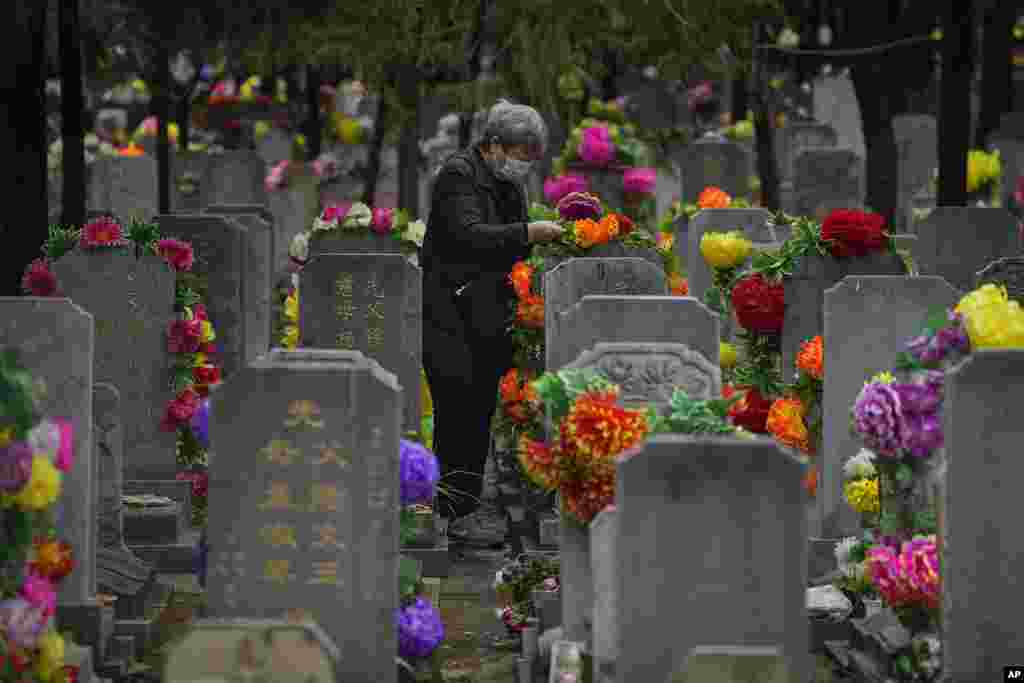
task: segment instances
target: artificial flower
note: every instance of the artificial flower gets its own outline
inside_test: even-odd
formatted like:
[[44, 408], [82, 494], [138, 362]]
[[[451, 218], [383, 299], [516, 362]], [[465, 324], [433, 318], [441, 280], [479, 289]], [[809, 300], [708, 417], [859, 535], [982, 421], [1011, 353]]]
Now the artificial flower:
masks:
[[512, 269], [509, 276], [509, 281], [512, 285], [519, 299], [523, 299], [530, 294], [531, 282], [534, 272], [534, 268], [524, 261], [520, 261], [515, 264]]
[[39, 576], [44, 577], [54, 582], [60, 581], [72, 572], [76, 564], [73, 558], [73, 549], [66, 541], [48, 540], [38, 544], [35, 548], [35, 558], [29, 565], [31, 570]]
[[581, 523], [588, 524], [603, 510], [614, 502], [615, 486], [615, 461], [598, 463], [588, 468], [586, 476], [563, 479], [559, 486], [559, 494], [568, 513]]
[[32, 474], [33, 451], [29, 444], [23, 441], [17, 441], [9, 443], [0, 450], [0, 492], [11, 494], [18, 492], [29, 482]]
[[338, 137], [343, 144], [350, 145], [355, 145], [362, 144], [364, 135], [364, 130], [363, 126], [359, 120], [352, 117], [342, 116], [336, 125], [336, 129]]
[[587, 164], [595, 166], [606, 166], [615, 159], [615, 147], [608, 127], [603, 125], [597, 125], [583, 129], [582, 138], [577, 148], [577, 153], [580, 159]]
[[582, 456], [581, 461], [588, 463], [615, 455], [638, 444], [647, 433], [648, 426], [643, 412], [619, 407], [614, 401], [588, 392], [577, 397], [560, 427], [561, 437], [564, 443], [571, 446], [573, 455]]
[[284, 314], [287, 320], [291, 322], [297, 322], [299, 314], [299, 295], [298, 290], [293, 290], [286, 298], [284, 306]]
[[207, 344], [215, 340], [216, 338], [215, 332], [211, 321], [204, 319], [199, 321], [200, 323], [200, 342], [203, 344]]
[[397, 635], [399, 656], [406, 658], [425, 658], [431, 655], [444, 638], [444, 628], [439, 611], [424, 597], [417, 597], [412, 604], [396, 609], [395, 622]]
[[167, 334], [168, 353], [194, 353], [198, 351], [202, 340], [203, 330], [202, 321], [194, 318], [190, 320], [171, 320]]
[[811, 339], [802, 343], [796, 358], [796, 364], [797, 368], [813, 378], [819, 380], [823, 380], [823, 339], [821, 334]]
[[891, 384], [895, 382], [895, 377], [891, 372], [887, 371], [883, 371], [878, 373], [871, 378], [871, 382], [875, 382], [883, 384]]
[[730, 369], [736, 366], [738, 358], [737, 350], [735, 346], [728, 342], [720, 341], [720, 367], [723, 369]]
[[394, 220], [394, 210], [389, 208], [373, 208], [371, 215], [371, 228], [375, 233], [385, 235], [391, 231]]
[[556, 205], [562, 198], [571, 193], [585, 193], [589, 191], [589, 184], [587, 178], [581, 174], [571, 173], [558, 176], [554, 176], [545, 180], [544, 185], [544, 194], [549, 204]]
[[61, 490], [62, 474], [45, 456], [36, 456], [32, 458], [30, 480], [14, 497], [15, 503], [24, 510], [42, 510], [53, 504], [57, 499]]
[[196, 384], [205, 385], [215, 385], [221, 383], [221, 369], [214, 365], [206, 364], [204, 365], [193, 367], [193, 380]]
[[878, 456], [893, 457], [897, 455], [902, 443], [903, 420], [901, 403], [899, 395], [892, 385], [879, 382], [870, 382], [863, 387], [855, 402], [853, 409], [855, 428], [867, 447]]
[[283, 160], [271, 168], [264, 181], [264, 187], [267, 192], [272, 192], [284, 188], [287, 184], [287, 173], [291, 164], [290, 160]]
[[800, 400], [795, 398], [781, 398], [774, 401], [769, 410], [765, 425], [767, 429], [778, 442], [805, 452], [811, 451], [808, 429], [804, 421], [805, 408]]
[[371, 226], [373, 219], [373, 212], [367, 205], [360, 202], [354, 202], [349, 208], [341, 222], [341, 227], [346, 229], [367, 228]]
[[713, 99], [713, 89], [712, 84], [708, 81], [704, 81], [687, 90], [687, 99], [688, 107], [691, 112], [695, 112], [710, 103]]
[[769, 282], [760, 272], [747, 276], [738, 281], [733, 288], [731, 297], [733, 309], [740, 325], [749, 331], [764, 334], [779, 333], [782, 329], [785, 310], [784, 289], [782, 283]]
[[1017, 301], [1010, 301], [1005, 287], [992, 284], [987, 284], [963, 297], [955, 309], [956, 313], [962, 314], [965, 327], [973, 348], [1024, 348], [1024, 312]]
[[145, 155], [145, 150], [133, 143], [118, 150], [118, 155], [125, 157], [139, 157]]
[[415, 220], [408, 223], [401, 237], [406, 241], [414, 243], [418, 247], [422, 247], [426, 232], [427, 226], [422, 220]]
[[181, 426], [189, 423], [199, 406], [202, 399], [195, 389], [189, 387], [182, 390], [177, 397], [168, 403], [161, 421], [161, 430], [166, 431], [175, 431]]
[[49, 616], [55, 613], [56, 607], [56, 592], [53, 582], [47, 577], [30, 571], [23, 580], [19, 594], [33, 606], [42, 610], [44, 615]]
[[64, 667], [65, 657], [65, 643], [60, 634], [52, 630], [45, 633], [38, 641], [37, 645], [39, 653], [36, 663], [35, 671], [40, 680], [46, 683], [53, 680], [56, 674]]
[[208, 398], [203, 398], [199, 403], [189, 422], [189, 426], [195, 438], [203, 449], [209, 449], [209, 425], [210, 403]]
[[688, 296], [689, 292], [688, 279], [679, 273], [674, 273], [669, 276], [669, 282], [670, 292], [672, 296]]
[[289, 325], [285, 329], [282, 339], [282, 346], [289, 350], [294, 350], [298, 347], [299, 335], [299, 330], [297, 326]]
[[628, 216], [622, 213], [613, 212], [608, 215], [608, 217], [614, 219], [617, 225], [617, 236], [624, 237], [635, 231], [635, 222]]
[[323, 153], [311, 163], [311, 169], [314, 175], [323, 181], [328, 181], [337, 177], [340, 172], [340, 164], [336, 156], [330, 153]]
[[848, 480], [844, 485], [844, 495], [849, 505], [857, 512], [863, 514], [869, 514], [878, 513], [880, 508], [879, 495], [879, 480], [875, 478]]
[[576, 221], [575, 220], [573, 234], [577, 245], [583, 248], [588, 248], [608, 241], [609, 237], [599, 222], [592, 219], [581, 219]]
[[49, 620], [43, 609], [32, 604], [23, 597], [19, 596], [0, 602], [0, 631], [5, 635], [8, 642], [19, 648], [31, 649], [36, 646], [40, 634], [46, 626]]
[[[728, 413], [734, 425], [741, 427], [752, 433], [759, 434], [768, 433], [767, 426], [767, 421], [773, 401], [762, 395], [756, 387], [746, 387], [736, 389], [736, 393], [741, 393], [741, 399], [731, 406]], [[732, 389], [730, 388], [730, 397], [732, 394]]]
[[190, 271], [194, 263], [194, 255], [192, 247], [189, 243], [175, 239], [162, 239], [157, 242], [157, 253], [164, 258], [173, 269], [178, 272]]
[[523, 434], [519, 439], [517, 445], [516, 455], [526, 477], [542, 489], [550, 491], [555, 489], [559, 485], [564, 473], [561, 467], [563, 457], [557, 445], [552, 446]]
[[821, 226], [821, 239], [828, 243], [830, 252], [837, 258], [853, 256], [862, 257], [873, 251], [877, 251], [886, 246], [888, 237], [885, 232], [885, 218], [879, 214], [852, 209], [836, 209], [829, 214]]
[[79, 245], [83, 248], [89, 248], [123, 246], [127, 244], [122, 226], [109, 217], [99, 217], [89, 222], [82, 228]]
[[710, 186], [704, 189], [699, 195], [697, 201], [697, 207], [700, 209], [715, 209], [728, 208], [732, 201], [732, 197], [718, 187]]
[[808, 466], [807, 471], [801, 482], [802, 488], [812, 497], [816, 495], [818, 483], [818, 468], [814, 463]]
[[918, 536], [902, 544], [898, 549], [882, 544], [871, 547], [867, 554], [868, 573], [872, 584], [888, 605], [895, 608], [908, 607], [925, 607], [937, 610], [939, 606], [940, 582], [938, 554], [934, 535], [928, 536]]
[[654, 193], [657, 181], [657, 171], [653, 168], [638, 167], [626, 169], [623, 174], [623, 182], [624, 192], [628, 194], [641, 195], [650, 195]]
[[571, 221], [583, 219], [595, 219], [601, 215], [602, 211], [600, 200], [594, 195], [582, 192], [570, 192], [560, 199], [556, 206], [560, 217], [564, 220]]
[[671, 251], [674, 245], [675, 239], [674, 233], [670, 231], [658, 231], [656, 238], [656, 248], [665, 252]]
[[727, 233], [707, 232], [701, 237], [700, 250], [705, 261], [710, 267], [718, 269], [729, 269], [737, 267], [746, 261], [753, 249], [753, 244], [740, 232], [735, 231]]
[[58, 469], [64, 472], [70, 471], [74, 459], [73, 426], [69, 420], [63, 419], [43, 419], [29, 433], [26, 439], [33, 454], [44, 455], [50, 459]]
[[30, 296], [41, 297], [48, 297], [59, 296], [59, 291], [57, 279], [44, 259], [38, 258], [31, 262], [24, 272], [21, 285], [24, 292]]
[[187, 471], [180, 472], [176, 475], [175, 479], [179, 481], [187, 481], [191, 483], [191, 490], [194, 497], [202, 498], [208, 496], [209, 477], [207, 471]]
[[545, 316], [544, 305], [544, 297], [540, 295], [529, 294], [518, 302], [516, 314], [516, 320], [523, 326], [534, 329], [543, 329]]
[[871, 478], [877, 476], [877, 470], [874, 463], [876, 457], [874, 453], [866, 448], [862, 448], [857, 454], [849, 459], [843, 466], [843, 473], [846, 478]]
[[972, 193], [977, 192], [983, 189], [988, 185], [997, 181], [1001, 175], [1001, 166], [999, 150], [991, 153], [978, 149], [973, 149], [968, 151], [967, 170], [967, 192]]
[[933, 334], [922, 334], [907, 341], [905, 346], [908, 353], [919, 362], [925, 364], [933, 364], [943, 362], [951, 353], [966, 353], [970, 351], [970, 340], [963, 323], [963, 315], [950, 310], [949, 319], [951, 324], [938, 330]]
[[309, 253], [309, 234], [305, 232], [300, 232], [294, 236], [289, 246], [289, 255], [292, 260], [298, 264], [303, 265], [308, 261]]
[[430, 505], [433, 501], [440, 476], [439, 464], [436, 456], [425, 447], [417, 443], [400, 439], [400, 498], [402, 506], [408, 506], [419, 503]]
[[862, 542], [860, 538], [852, 536], [841, 539], [834, 547], [834, 555], [836, 559], [838, 569], [847, 575], [849, 566], [856, 563], [851, 556], [853, 552]]

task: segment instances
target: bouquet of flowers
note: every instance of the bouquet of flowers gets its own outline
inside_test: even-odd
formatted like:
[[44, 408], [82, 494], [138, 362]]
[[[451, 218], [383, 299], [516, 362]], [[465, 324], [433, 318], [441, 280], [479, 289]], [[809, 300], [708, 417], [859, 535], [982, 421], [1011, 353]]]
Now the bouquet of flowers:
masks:
[[348, 234], [373, 234], [389, 236], [395, 240], [407, 250], [412, 251], [422, 246], [422, 242], [426, 231], [426, 224], [420, 220], [412, 221], [405, 210], [397, 210], [389, 208], [372, 208], [362, 203], [357, 202], [347, 205], [329, 205], [314, 219], [310, 230], [299, 234], [294, 238], [290, 246], [290, 257], [299, 265], [304, 265], [308, 257], [309, 238], [319, 233], [338, 232]]
[[536, 608], [531, 599], [531, 593], [535, 590], [557, 591], [560, 587], [560, 577], [559, 562], [557, 558], [550, 559], [542, 557], [529, 558], [522, 556], [505, 565], [496, 574], [494, 586], [498, 599], [499, 607], [494, 611], [511, 633], [518, 633], [526, 626], [526, 618], [536, 615]]
[[[603, 105], [599, 115], [594, 114], [584, 119], [571, 132], [559, 156], [554, 159], [553, 166], [556, 175], [564, 174], [568, 166], [574, 163], [594, 168], [606, 168], [610, 166], [652, 166], [650, 149], [638, 138], [635, 125], [627, 121], [617, 105]], [[599, 112], [598, 105], [593, 105], [590, 112]], [[598, 118], [604, 116], [612, 115], [613, 120]]]
[[846, 462], [843, 467], [843, 472], [845, 480], [844, 489], [844, 496], [848, 504], [865, 519], [865, 527], [870, 528], [876, 526], [880, 507], [880, 487], [877, 469], [874, 464], [876, 456], [869, 449], [862, 449], [858, 454]]

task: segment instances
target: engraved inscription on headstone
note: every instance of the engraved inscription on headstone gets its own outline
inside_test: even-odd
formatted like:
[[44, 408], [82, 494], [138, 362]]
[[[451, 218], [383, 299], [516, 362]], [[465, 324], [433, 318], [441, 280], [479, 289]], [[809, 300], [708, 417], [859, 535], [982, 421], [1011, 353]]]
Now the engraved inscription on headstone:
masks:
[[1005, 287], [1010, 298], [1024, 303], [1024, 257], [1004, 257], [992, 262], [977, 273], [976, 287], [989, 283], [1000, 285]]

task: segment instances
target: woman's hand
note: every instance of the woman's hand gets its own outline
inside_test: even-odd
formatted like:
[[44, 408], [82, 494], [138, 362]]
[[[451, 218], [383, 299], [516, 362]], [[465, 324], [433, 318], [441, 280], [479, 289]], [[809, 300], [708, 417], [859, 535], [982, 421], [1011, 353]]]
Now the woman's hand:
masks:
[[555, 241], [564, 234], [564, 229], [557, 223], [550, 221], [536, 221], [527, 224], [529, 243], [548, 242]]

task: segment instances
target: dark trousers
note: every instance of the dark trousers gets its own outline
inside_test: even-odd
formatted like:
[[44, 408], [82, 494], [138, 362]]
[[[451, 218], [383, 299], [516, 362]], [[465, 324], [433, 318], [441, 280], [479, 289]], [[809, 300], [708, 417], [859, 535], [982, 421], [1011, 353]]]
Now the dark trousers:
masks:
[[463, 516], [477, 509], [483, 488], [483, 476], [491, 442], [490, 424], [496, 409], [498, 385], [502, 376], [512, 365], [512, 342], [507, 336], [482, 337], [462, 325], [459, 330], [442, 329], [425, 319], [423, 330], [423, 363], [433, 403], [434, 421], [434, 451], [441, 464], [442, 484], [456, 491], [454, 498], [439, 496], [439, 513], [448, 518]]

